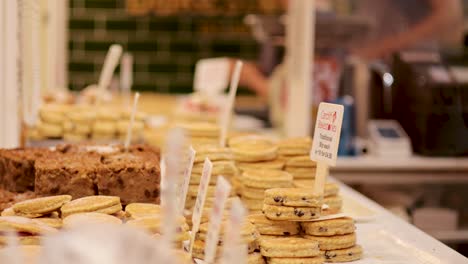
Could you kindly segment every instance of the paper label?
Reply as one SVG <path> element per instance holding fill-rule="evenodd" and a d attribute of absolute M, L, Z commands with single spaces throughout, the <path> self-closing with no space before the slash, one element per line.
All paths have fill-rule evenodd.
<path fill-rule="evenodd" d="M 344 108 L 342 105 L 326 103 L 320 103 L 317 117 L 312 148 L 310 154 L 310 158 L 316 162 L 326 164 L 329 166 L 336 166 L 338 146 L 340 138 Z"/>
<path fill-rule="evenodd" d="M 199 92 L 210 95 L 221 94 L 228 85 L 229 79 L 229 60 L 226 58 L 214 58 L 210 59 L 203 59 L 198 61 L 196 65 L 195 71 L 194 82 L 194 89 Z"/>
<path fill-rule="evenodd" d="M 202 214 L 204 205 L 209 184 L 212 170 L 213 166 L 211 161 L 207 158 L 205 158 L 202 174 L 198 190 L 198 193 L 193 211 L 192 218 L 192 228 L 189 254 L 192 255 L 193 245 L 194 240 L 195 236 L 199 229 Z"/>
<path fill-rule="evenodd" d="M 184 147 L 185 136 L 182 130 L 178 129 L 170 130 L 168 137 L 165 157 L 166 165 L 165 185 L 161 189 L 161 195 L 163 219 L 162 233 L 163 239 L 168 245 L 172 245 L 173 241 L 175 241 L 176 231 L 176 220 L 178 215 L 176 188 L 177 183 L 180 182 L 181 176 L 180 166 Z"/>
<path fill-rule="evenodd" d="M 180 212 L 183 212 L 185 207 L 186 198 L 189 186 L 192 170 L 195 158 L 196 152 L 191 145 L 188 152 L 188 161 L 183 173 L 183 178 L 181 183 L 181 187 L 182 191 L 178 200 L 180 202 L 179 203 L 178 207 Z"/>
<path fill-rule="evenodd" d="M 243 64 L 241 61 L 237 61 L 235 67 L 231 80 L 229 92 L 228 101 L 224 108 L 221 118 L 220 123 L 221 128 L 220 135 L 220 146 L 225 148 L 228 130 L 232 114 L 236 95 L 241 72 Z"/>
<path fill-rule="evenodd" d="M 205 261 L 208 263 L 213 263 L 215 259 L 216 255 L 217 245 L 219 240 L 219 236 L 223 215 L 225 204 L 231 190 L 231 185 L 220 175 L 217 180 L 215 195 L 215 202 L 212 209 L 210 214 L 210 218 L 206 240 L 205 245 Z"/>
<path fill-rule="evenodd" d="M 242 243 L 241 232 L 242 226 L 245 220 L 246 211 L 238 197 L 232 203 L 230 212 L 229 223 L 226 227 L 225 233 L 224 244 L 221 262 L 223 264 L 228 264 L 247 263 L 247 244 Z"/>

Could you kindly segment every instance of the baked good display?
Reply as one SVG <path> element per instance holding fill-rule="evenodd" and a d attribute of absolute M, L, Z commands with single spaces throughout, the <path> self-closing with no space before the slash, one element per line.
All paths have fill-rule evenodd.
<path fill-rule="evenodd" d="M 40 120 L 36 126 L 29 129 L 28 134 L 30 140 L 55 139 L 62 139 L 68 142 L 84 142 L 90 139 L 107 143 L 112 141 L 124 139 L 128 131 L 129 121 L 131 117 L 131 111 L 126 109 L 122 110 L 112 106 L 102 105 L 96 109 L 94 106 L 85 104 L 60 104 L 52 103 L 43 105 L 39 111 Z M 147 114 L 143 112 L 139 111 L 135 113 L 135 118 L 132 129 L 132 142 L 142 142 L 144 130 L 146 126 Z"/>
<path fill-rule="evenodd" d="M 185 207 L 190 210 L 194 205 L 198 194 L 198 190 L 203 170 L 204 162 L 206 158 L 210 159 L 213 165 L 205 203 L 205 208 L 209 208 L 212 207 L 215 193 L 215 187 L 218 177 L 222 176 L 231 183 L 233 178 L 237 176 L 238 172 L 236 167 L 232 159 L 232 153 L 229 148 L 221 147 L 211 144 L 207 145 L 195 145 L 193 146 L 196 153 L 192 170 Z M 235 195 L 234 189 L 229 196 Z"/>
<path fill-rule="evenodd" d="M 82 213 L 78 213 L 67 216 L 63 219 L 63 228 L 67 228 L 69 229 L 83 225 L 90 224 L 122 224 L 122 220 L 112 215 L 102 213 L 90 212 L 84 212 Z"/>
<path fill-rule="evenodd" d="M 155 216 L 156 216 L 160 215 L 161 211 L 161 209 L 160 205 L 151 203 L 130 203 L 132 204 L 127 204 L 125 208 L 125 214 L 128 219 L 136 219 L 144 217 Z"/>
<path fill-rule="evenodd" d="M 126 152 L 122 146 L 96 145 L 78 145 L 64 144 L 52 148 L 0 149 L 1 179 L 2 187 L 7 190 L 17 192 L 32 190 L 38 195 L 55 195 L 66 194 L 76 198 L 100 194 L 120 196 L 123 204 L 134 202 L 158 202 L 160 193 L 160 155 L 159 150 L 147 145 L 131 145 Z"/>
<path fill-rule="evenodd" d="M 61 213 L 62 217 L 66 217 L 73 214 L 89 212 L 94 212 L 106 214 L 114 214 L 122 210 L 122 206 L 119 197 L 113 196 L 105 196 L 101 195 L 99 196 L 89 196 L 80 198 L 72 201 L 68 203 L 61 207 Z"/>
<path fill-rule="evenodd" d="M 24 217 L 18 216 L 0 216 L 0 246 L 5 246 L 8 241 L 8 237 L 6 236 L 6 232 L 11 231 L 15 231 L 22 234 L 18 239 L 19 245 L 38 245 L 40 242 L 40 236 L 57 232 L 57 229 L 51 227 L 42 223 L 42 222 Z"/>
<path fill-rule="evenodd" d="M 259 251 L 259 241 L 260 235 L 257 230 L 255 226 L 250 222 L 246 221 L 243 225 L 240 232 L 242 242 L 247 244 L 247 250 L 249 254 L 253 254 Z M 205 242 L 208 230 L 209 225 L 208 221 L 200 225 L 199 231 L 196 235 L 195 240 L 193 252 L 194 252 L 193 256 L 200 259 L 204 259 L 204 252 Z M 222 221 L 220 231 L 218 244 L 216 258 L 219 258 L 222 251 L 221 249 L 223 244 L 224 233 L 226 229 L 228 222 L 226 221 Z"/>

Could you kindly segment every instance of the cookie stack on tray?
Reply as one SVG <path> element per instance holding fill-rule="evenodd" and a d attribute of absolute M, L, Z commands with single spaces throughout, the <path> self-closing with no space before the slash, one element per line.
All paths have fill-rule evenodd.
<path fill-rule="evenodd" d="M 232 154 L 230 148 L 223 148 L 216 145 L 193 145 L 196 152 L 194 163 L 192 170 L 186 203 L 186 208 L 191 209 L 195 203 L 202 174 L 205 158 L 209 158 L 213 165 L 212 172 L 205 202 L 205 207 L 211 207 L 213 204 L 213 199 L 215 192 L 215 187 L 218 177 L 221 176 L 225 177 L 228 181 L 232 179 L 237 172 L 237 170 L 232 159 Z"/>
<path fill-rule="evenodd" d="M 48 138 L 62 138 L 64 131 L 63 126 L 66 120 L 67 120 L 66 115 L 68 111 L 69 106 L 65 105 L 60 105 L 50 104 L 42 107 L 39 111 L 39 115 L 40 119 L 35 129 L 32 129 L 30 133 L 33 139 Z"/>
<path fill-rule="evenodd" d="M 202 145 L 219 145 L 219 141 L 220 129 L 218 125 L 212 123 L 204 122 L 178 122 L 175 126 L 184 130 L 187 134 L 190 139 L 193 146 Z"/>
<path fill-rule="evenodd" d="M 229 144 L 232 151 L 237 168 L 242 172 L 239 178 L 240 187 L 239 192 L 246 207 L 252 213 L 257 213 L 262 209 L 263 203 L 263 193 L 266 189 L 278 187 L 288 187 L 292 186 L 292 176 L 280 170 L 285 166 L 283 161 L 277 159 L 277 153 L 278 147 L 272 140 L 259 136 L 251 135 L 249 136 L 242 136 L 231 138 Z"/>
<path fill-rule="evenodd" d="M 247 244 L 249 264 L 252 263 L 252 264 L 263 263 L 263 259 L 259 253 L 258 255 L 259 247 L 259 240 L 260 236 L 255 226 L 246 220 L 241 229 L 241 234 L 242 242 Z M 200 259 L 204 259 L 205 243 L 210 223 L 206 222 L 200 225 L 200 229 L 196 236 L 193 249 L 193 257 Z M 224 236 L 224 230 L 226 230 L 227 221 L 222 221 L 221 226 L 218 244 L 216 255 L 216 259 L 220 258 L 222 253 L 222 249 Z"/>
<path fill-rule="evenodd" d="M 325 185 L 323 203 L 326 206 L 322 210 L 322 215 L 327 215 L 336 214 L 341 212 L 343 203 L 342 198 L 339 194 L 339 186 L 335 183 L 331 182 L 327 182 Z M 298 188 L 306 188 L 312 190 L 314 185 L 314 180 L 294 180 L 294 186 Z"/>
<path fill-rule="evenodd" d="M 272 188 L 285 187 L 291 187 L 293 183 L 292 180 L 292 176 L 288 173 L 283 171 L 277 170 L 258 169 L 256 170 L 245 170 L 241 176 L 242 188 L 242 200 L 245 206 L 249 209 L 250 213 L 259 213 L 263 209 L 264 203 L 264 195 L 265 191 Z"/>
<path fill-rule="evenodd" d="M 301 224 L 304 234 L 304 238 L 319 242 L 318 243 L 321 251 L 325 258 L 325 262 L 345 262 L 357 260 L 361 258 L 363 253 L 362 251 L 362 247 L 356 244 L 355 224 L 353 219 L 348 217 L 340 218 L 320 221 L 312 222 L 302 222 Z"/>
<path fill-rule="evenodd" d="M 311 161 L 309 157 L 309 153 L 311 148 L 312 140 L 308 137 L 300 137 L 298 138 L 291 138 L 282 140 L 278 142 L 278 154 L 285 163 L 284 170 L 290 173 L 294 178 L 294 180 L 305 179 L 315 179 L 316 166 L 315 162 Z"/>
<path fill-rule="evenodd" d="M 77 142 L 86 140 L 89 136 L 91 132 L 93 123 L 94 123 L 96 117 L 96 113 L 90 108 L 86 107 L 76 107 L 76 111 L 69 111 L 67 114 L 68 119 L 63 125 L 64 132 L 63 139 L 67 141 L 73 142 Z"/>
<path fill-rule="evenodd" d="M 283 140 L 278 143 L 278 152 L 285 163 L 284 170 L 290 173 L 294 179 L 294 186 L 300 188 L 304 187 L 309 188 L 313 188 L 313 185 L 316 173 L 316 163 L 310 159 L 309 153 L 311 148 L 312 140 L 308 137 L 302 137 L 298 138 L 291 138 Z M 327 183 L 323 202 L 326 206 L 321 215 L 326 215 L 335 214 L 341 212 L 342 206 L 342 198 L 338 194 L 338 185 L 331 183 Z"/>

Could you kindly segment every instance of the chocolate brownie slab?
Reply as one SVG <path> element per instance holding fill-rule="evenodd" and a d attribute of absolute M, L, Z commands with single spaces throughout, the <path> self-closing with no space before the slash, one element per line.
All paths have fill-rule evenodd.
<path fill-rule="evenodd" d="M 101 156 L 95 153 L 68 153 L 65 155 L 60 152 L 55 152 L 55 153 L 46 158 L 38 159 L 35 164 L 36 173 L 35 176 L 35 193 L 42 195 L 50 195 L 67 194 L 71 195 L 73 199 L 96 194 L 96 187 L 94 183 L 96 178 L 96 171 L 100 165 L 100 158 Z"/>
<path fill-rule="evenodd" d="M 133 146 L 127 153 L 121 149 L 119 152 L 103 155 L 101 159 L 102 166 L 97 169 L 97 174 L 96 181 L 99 194 L 106 195 L 119 196 L 123 204 L 127 204 L 133 202 L 146 202 L 159 203 L 160 193 L 160 179 L 159 154 L 158 150 L 143 146 L 141 147 Z"/>
<path fill-rule="evenodd" d="M 2 187 L 8 191 L 17 192 L 24 192 L 30 190 L 34 190 L 35 165 L 35 161 L 52 153 L 50 150 L 43 148 L 18 148 L 14 149 L 0 149 L 0 182 Z"/>

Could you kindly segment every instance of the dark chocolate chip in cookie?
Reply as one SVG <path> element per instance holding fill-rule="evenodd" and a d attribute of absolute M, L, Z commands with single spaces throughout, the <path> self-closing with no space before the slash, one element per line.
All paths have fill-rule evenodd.
<path fill-rule="evenodd" d="M 297 209 L 294 209 L 294 214 L 298 216 L 298 217 L 302 217 L 305 213 L 301 210 Z"/>

